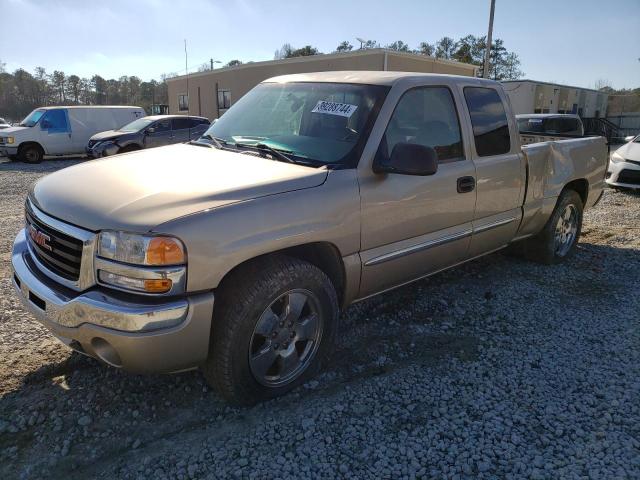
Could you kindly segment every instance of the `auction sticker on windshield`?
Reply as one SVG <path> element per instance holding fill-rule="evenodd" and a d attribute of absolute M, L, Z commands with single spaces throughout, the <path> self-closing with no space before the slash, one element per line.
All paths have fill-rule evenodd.
<path fill-rule="evenodd" d="M 332 102 L 326 101 L 319 101 L 316 105 L 312 111 L 312 113 L 319 113 L 342 116 L 347 118 L 351 116 L 356 110 L 358 106 L 349 104 Z"/>

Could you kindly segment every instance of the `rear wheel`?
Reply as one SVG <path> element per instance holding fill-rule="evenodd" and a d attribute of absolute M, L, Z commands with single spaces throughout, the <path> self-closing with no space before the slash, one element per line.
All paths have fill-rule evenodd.
<path fill-rule="evenodd" d="M 20 148 L 18 155 L 21 161 L 27 163 L 34 164 L 41 163 L 45 154 L 42 149 L 39 145 L 29 144 Z"/>
<path fill-rule="evenodd" d="M 203 368 L 204 377 L 229 401 L 236 404 L 251 404 L 283 394 L 299 385 L 318 371 L 330 352 L 338 316 L 338 304 L 335 289 L 327 276 L 315 266 L 294 258 L 282 256 L 259 261 L 237 272 L 222 286 L 218 295 L 219 301 L 214 314 L 213 333 L 209 358 Z"/>
<path fill-rule="evenodd" d="M 546 264 L 552 264 L 559 263 L 570 257 L 575 251 L 581 233 L 583 214 L 583 205 L 582 200 L 578 193 L 573 190 L 564 190 L 560 196 L 552 214 L 544 228 L 539 234 L 516 245 L 516 251 L 520 252 L 528 259 Z"/>

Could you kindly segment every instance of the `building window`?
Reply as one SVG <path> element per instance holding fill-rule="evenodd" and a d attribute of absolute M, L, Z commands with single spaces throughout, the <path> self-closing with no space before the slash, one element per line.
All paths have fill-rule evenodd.
<path fill-rule="evenodd" d="M 231 97 L 230 90 L 226 89 L 222 90 L 218 89 L 218 108 L 221 109 L 226 109 L 230 108 L 231 101 Z"/>
<path fill-rule="evenodd" d="M 178 103 L 179 111 L 188 111 L 189 107 L 189 102 L 188 95 L 186 94 L 179 94 L 178 97 Z"/>

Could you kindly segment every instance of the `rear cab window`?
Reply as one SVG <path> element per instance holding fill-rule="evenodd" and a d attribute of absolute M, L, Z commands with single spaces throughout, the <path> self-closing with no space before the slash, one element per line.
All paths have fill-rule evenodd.
<path fill-rule="evenodd" d="M 493 88 L 481 87 L 464 87 L 465 100 L 468 108 L 472 126 L 476 151 L 479 157 L 499 155 L 508 153 L 511 147 L 509 127 L 505 107 L 497 91 Z"/>

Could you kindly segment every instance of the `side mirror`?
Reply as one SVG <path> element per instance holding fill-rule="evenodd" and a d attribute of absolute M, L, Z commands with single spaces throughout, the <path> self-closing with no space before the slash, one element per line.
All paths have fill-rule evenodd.
<path fill-rule="evenodd" d="M 431 147 L 423 145 L 410 143 L 397 143 L 393 149 L 389 161 L 385 163 L 374 163 L 373 169 L 375 173 L 391 173 L 407 175 L 426 176 L 432 175 L 436 173 L 438 168 L 438 156 L 436 151 Z"/>
<path fill-rule="evenodd" d="M 147 134 L 151 134 L 155 133 L 155 129 L 154 127 L 150 127 L 146 129 L 145 133 Z"/>
<path fill-rule="evenodd" d="M 624 141 L 627 142 L 627 143 L 632 141 L 635 137 L 636 136 L 630 135 L 632 136 L 628 136 L 624 138 Z"/>

